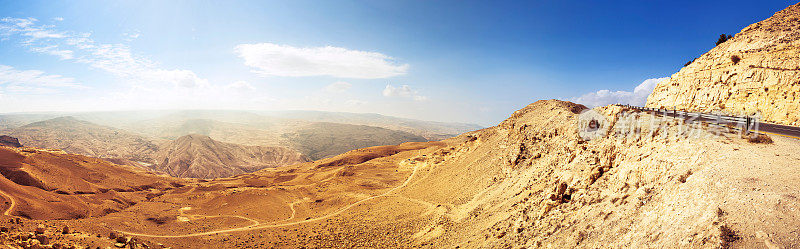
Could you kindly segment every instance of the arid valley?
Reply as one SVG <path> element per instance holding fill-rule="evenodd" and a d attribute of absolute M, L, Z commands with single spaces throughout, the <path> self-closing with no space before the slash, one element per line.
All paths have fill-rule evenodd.
<path fill-rule="evenodd" d="M 484 126 L 467 122 L 424 121 L 419 118 L 337 110 L 263 110 L 251 108 L 183 108 L 95 110 L 11 111 L 0 114 L 0 242 L 7 248 L 554 248 L 800 248 L 800 44 L 800 4 L 793 4 L 753 23 L 740 23 L 741 31 L 731 36 L 721 35 L 716 46 L 692 59 L 671 76 L 644 82 L 632 92 L 602 90 L 575 98 L 532 100 L 504 115 L 501 121 Z M 237 47 L 237 52 L 255 48 L 262 59 L 240 54 L 254 73 L 278 77 L 325 77 L 359 79 L 383 79 L 395 76 L 385 67 L 405 68 L 391 63 L 373 67 L 320 57 L 364 56 L 352 63 L 388 59 L 380 53 L 345 50 L 337 47 L 299 48 L 264 43 Z M 76 49 L 93 49 L 82 60 L 102 60 L 92 68 L 112 72 L 110 64 L 126 62 L 115 57 L 93 57 L 115 48 L 79 39 L 92 36 L 62 32 L 29 39 L 57 39 L 60 34 Z M 410 108 L 433 100 L 408 86 L 385 85 L 376 108 L 398 105 Z M 49 32 L 52 25 L 35 26 L 36 19 L 5 19 L 0 24 L 0 37 L 11 40 L 14 33 Z M 59 78 L 15 71 L 0 66 L 0 102 L 16 83 L 3 77 L 18 74 L 34 80 Z M 335 82 L 322 91 L 343 97 L 355 83 Z M 460 107 L 470 116 L 478 116 L 484 110 Z M 432 112 L 431 117 L 451 115 L 452 111 Z M 316 103 L 322 94 L 302 101 Z M 334 108 L 334 100 L 317 106 Z M 156 78 L 169 78 L 159 70 Z M 415 111 L 439 108 L 428 106 Z"/>

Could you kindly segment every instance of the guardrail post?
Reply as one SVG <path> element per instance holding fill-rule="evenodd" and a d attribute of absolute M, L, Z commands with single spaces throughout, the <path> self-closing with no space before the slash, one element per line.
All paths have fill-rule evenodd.
<path fill-rule="evenodd" d="M 747 132 L 748 134 L 751 124 L 751 118 L 749 116 L 745 116 L 746 120 L 746 124 L 743 132 L 746 134 Z"/>

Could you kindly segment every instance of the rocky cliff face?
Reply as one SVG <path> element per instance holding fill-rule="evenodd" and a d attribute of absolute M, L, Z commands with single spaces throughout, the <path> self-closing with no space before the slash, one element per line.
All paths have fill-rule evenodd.
<path fill-rule="evenodd" d="M 659 84 L 648 98 L 647 106 L 702 112 L 718 112 L 739 115 L 749 115 L 760 114 L 765 121 L 790 125 L 800 125 L 800 83 L 800 3 L 778 12 L 773 16 L 763 21 L 749 25 L 731 39 L 719 45 Z"/>

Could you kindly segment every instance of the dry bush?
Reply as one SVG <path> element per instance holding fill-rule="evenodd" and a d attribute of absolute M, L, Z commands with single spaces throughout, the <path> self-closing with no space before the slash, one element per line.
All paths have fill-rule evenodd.
<path fill-rule="evenodd" d="M 685 183 L 689 176 L 691 176 L 693 173 L 691 169 L 689 169 L 686 173 L 679 176 L 678 181 L 682 183 Z"/>
<path fill-rule="evenodd" d="M 172 219 L 169 217 L 150 217 L 145 220 L 150 221 L 156 223 L 157 225 L 161 225 Z"/>
<path fill-rule="evenodd" d="M 740 57 L 737 55 L 732 55 L 731 58 L 731 62 L 732 60 L 733 64 L 737 64 L 741 61 L 741 57 Z"/>
<path fill-rule="evenodd" d="M 716 45 L 719 45 L 723 43 L 732 38 L 732 35 L 721 34 L 719 37 L 717 43 L 716 41 Z"/>
<path fill-rule="evenodd" d="M 746 140 L 751 143 L 762 144 L 771 144 L 774 142 L 773 141 L 768 135 L 764 134 L 758 134 L 754 135 L 750 134 L 752 135 L 743 135 Z"/>
<path fill-rule="evenodd" d="M 719 229 L 720 229 L 720 233 L 721 247 L 724 248 L 730 248 L 732 245 L 732 243 L 740 238 L 737 233 L 726 225 L 722 225 Z"/>

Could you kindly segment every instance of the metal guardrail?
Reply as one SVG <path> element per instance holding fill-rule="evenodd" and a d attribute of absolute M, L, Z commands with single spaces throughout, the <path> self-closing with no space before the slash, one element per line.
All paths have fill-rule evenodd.
<path fill-rule="evenodd" d="M 718 121 L 714 123 L 723 125 L 733 123 L 743 123 L 746 130 L 748 131 L 753 130 L 758 133 L 759 129 L 759 123 L 758 118 L 749 116 L 735 116 L 716 114 L 680 111 L 673 109 L 673 110 L 654 108 L 642 107 L 629 105 L 617 104 L 619 106 L 626 108 L 643 111 L 648 111 L 660 113 L 666 116 L 693 118 L 700 118 L 705 120 L 698 120 L 701 121 Z"/>
<path fill-rule="evenodd" d="M 652 112 L 656 114 L 678 118 L 686 118 L 690 122 L 706 122 L 726 126 L 733 124 L 737 126 L 732 128 L 740 129 L 743 132 L 747 133 L 752 132 L 763 134 L 771 134 L 800 139 L 800 127 L 761 122 L 758 117 L 748 116 L 735 116 L 716 114 L 689 112 L 674 110 L 661 109 L 618 104 L 617 106 L 635 110 L 646 111 Z"/>
<path fill-rule="evenodd" d="M 674 118 L 683 120 L 683 123 L 700 123 L 725 127 L 730 130 L 739 130 L 743 136 L 748 135 L 755 138 L 762 134 L 766 134 L 777 135 L 796 139 L 800 139 L 800 127 L 784 125 L 767 122 L 761 122 L 760 117 L 756 116 L 736 116 L 717 114 L 690 112 L 683 111 L 644 107 L 620 104 L 614 104 L 618 106 L 631 110 L 649 112 L 655 115 Z M 591 127 L 591 122 L 596 118 L 591 116 L 583 117 L 585 113 L 581 113 L 581 122 L 587 121 L 585 125 Z M 594 115 L 601 115 L 596 113 Z"/>

